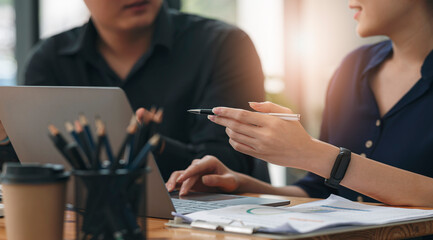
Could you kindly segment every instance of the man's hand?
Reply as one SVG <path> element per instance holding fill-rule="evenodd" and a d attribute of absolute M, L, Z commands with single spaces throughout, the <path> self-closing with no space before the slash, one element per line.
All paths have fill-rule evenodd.
<path fill-rule="evenodd" d="M 185 195 L 192 190 L 193 191 L 208 192 L 234 192 L 239 188 L 240 184 L 238 173 L 233 171 L 228 168 L 215 157 L 207 155 L 201 159 L 194 160 L 190 166 L 186 170 L 173 172 L 166 184 L 167 189 L 170 192 L 176 189 L 180 189 L 179 195 Z"/>

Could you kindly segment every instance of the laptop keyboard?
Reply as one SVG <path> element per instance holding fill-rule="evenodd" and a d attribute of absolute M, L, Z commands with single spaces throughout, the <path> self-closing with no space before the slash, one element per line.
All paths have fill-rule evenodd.
<path fill-rule="evenodd" d="M 229 206 L 227 204 L 217 203 L 213 201 L 205 202 L 207 201 L 199 201 L 180 199 L 172 198 L 172 201 L 175 208 L 178 213 L 182 214 L 191 213 L 199 211 L 216 209 L 225 207 Z"/>

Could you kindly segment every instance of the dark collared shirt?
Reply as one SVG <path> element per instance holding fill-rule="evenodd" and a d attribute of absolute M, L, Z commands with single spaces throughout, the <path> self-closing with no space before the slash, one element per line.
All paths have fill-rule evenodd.
<path fill-rule="evenodd" d="M 334 75 L 329 86 L 321 131 L 321 139 L 334 145 L 347 148 L 358 154 L 363 154 L 367 157 L 382 163 L 433 178 L 433 51 L 429 54 L 425 60 L 421 69 L 421 79 L 381 118 L 374 95 L 370 87 L 369 82 L 382 63 L 392 55 L 392 44 L 389 40 L 376 44 L 362 47 L 349 54 Z M 325 186 L 323 178 L 311 173 L 295 184 L 303 189 L 312 197 L 325 198 L 331 193 L 337 194 L 355 201 L 359 195 L 366 201 L 374 201 L 374 200 L 349 189 L 342 187 L 335 191 Z"/>
<path fill-rule="evenodd" d="M 230 168 L 249 174 L 252 166 L 252 158 L 234 151 L 229 144 L 224 128 L 210 122 L 206 117 L 187 113 L 187 109 L 196 108 L 211 108 L 217 106 L 248 107 L 248 101 L 260 101 L 264 99 L 263 74 L 259 58 L 249 37 L 240 29 L 222 22 L 168 10 L 164 4 L 157 18 L 154 35 L 150 48 L 137 62 L 124 80 L 120 79 L 103 58 L 97 49 L 96 44 L 98 34 L 91 21 L 82 27 L 76 28 L 45 40 L 37 46 L 29 61 L 25 76 L 25 83 L 29 85 L 86 86 L 119 86 L 125 91 L 134 110 L 140 107 L 149 108 L 153 105 L 164 108 L 163 122 L 158 127 L 156 131 L 169 138 L 162 155 L 156 157 L 164 179 L 169 177 L 172 171 L 186 168 L 194 158 L 199 158 L 207 154 L 216 155 Z"/>

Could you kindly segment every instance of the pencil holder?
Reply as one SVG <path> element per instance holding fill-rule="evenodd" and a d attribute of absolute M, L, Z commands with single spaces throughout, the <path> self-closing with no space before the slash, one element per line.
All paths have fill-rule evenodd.
<path fill-rule="evenodd" d="M 107 169 L 99 170 L 74 170 L 76 194 L 75 208 L 77 212 L 76 231 L 77 239 L 108 239 L 119 240 L 123 239 L 140 240 L 146 238 L 146 219 L 136 217 L 145 215 L 146 205 L 145 188 L 147 169 L 130 170 L 126 169 L 118 169 L 114 171 Z"/>

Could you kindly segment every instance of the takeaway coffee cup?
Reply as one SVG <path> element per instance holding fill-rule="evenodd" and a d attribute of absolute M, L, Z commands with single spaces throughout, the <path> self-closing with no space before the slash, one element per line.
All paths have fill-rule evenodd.
<path fill-rule="evenodd" d="M 56 240 L 63 239 L 63 222 L 65 207 L 65 203 L 66 183 L 69 177 L 69 173 L 64 171 L 63 165 L 45 164 L 31 164 L 5 163 L 3 167 L 3 172 L 0 179 L 2 184 L 7 239 L 20 240 Z"/>

